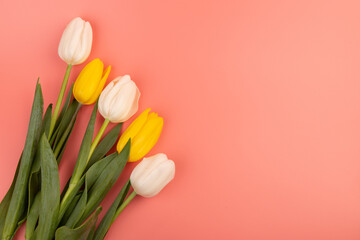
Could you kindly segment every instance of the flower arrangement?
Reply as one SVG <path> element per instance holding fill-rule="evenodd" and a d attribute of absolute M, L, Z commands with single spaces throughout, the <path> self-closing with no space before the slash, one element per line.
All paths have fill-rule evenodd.
<path fill-rule="evenodd" d="M 91 51 L 93 38 L 91 24 L 78 17 L 72 20 L 65 29 L 61 38 L 58 50 L 59 57 L 68 65 L 55 107 L 51 103 L 44 113 L 42 89 L 38 79 L 36 86 L 25 144 L 11 186 L 0 204 L 0 237 L 4 240 L 13 239 L 18 228 L 26 221 L 25 239 L 30 240 L 64 240 L 77 239 L 98 240 L 103 239 L 114 221 L 135 196 L 152 197 L 159 193 L 175 176 L 175 163 L 162 153 L 144 158 L 159 139 L 163 126 L 163 118 L 147 109 L 137 117 L 117 140 L 123 123 L 137 113 L 140 92 L 136 84 L 128 75 L 117 77 L 105 87 L 112 66 L 105 68 L 101 59 L 94 59 L 83 68 L 64 100 L 71 68 L 86 61 Z M 93 110 L 84 135 L 72 175 L 62 192 L 60 190 L 58 165 L 61 160 L 76 121 L 79 110 L 83 105 L 93 105 Z M 135 162 L 143 159 L 133 170 L 130 178 L 123 187 L 115 200 L 102 219 L 98 219 L 102 208 L 100 204 L 117 180 L 128 162 Z M 105 120 L 93 141 L 97 110 Z M 104 133 L 110 122 L 118 124 L 103 137 Z M 108 152 L 116 144 L 117 151 L 113 153 Z"/>

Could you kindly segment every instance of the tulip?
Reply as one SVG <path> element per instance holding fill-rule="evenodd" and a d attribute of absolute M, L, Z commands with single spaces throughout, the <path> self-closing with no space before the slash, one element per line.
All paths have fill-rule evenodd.
<path fill-rule="evenodd" d="M 99 99 L 99 112 L 103 117 L 111 122 L 116 123 L 123 122 L 127 120 L 137 112 L 138 108 L 138 102 L 140 97 L 140 93 L 135 83 L 131 79 L 129 75 L 124 75 L 126 76 L 118 77 L 108 84 L 102 92 Z"/>
<path fill-rule="evenodd" d="M 91 50 L 92 40 L 92 29 L 90 23 L 82 20 L 79 16 L 70 22 L 65 29 L 62 36 L 59 44 L 58 53 L 61 59 L 67 63 L 67 66 L 64 78 L 54 110 L 51 120 L 48 138 L 50 139 L 52 135 L 58 116 L 68 81 L 72 66 L 79 64 L 85 61 L 89 55 Z"/>
<path fill-rule="evenodd" d="M 134 169 L 131 174 L 130 179 L 131 184 L 135 192 L 139 195 L 146 197 L 152 197 L 156 195 L 174 178 L 175 174 L 175 165 L 173 161 L 168 159 L 166 155 L 162 153 L 154 155 L 148 158 L 144 158 Z"/>
<path fill-rule="evenodd" d="M 78 16 L 69 23 L 64 31 L 59 44 L 58 53 L 61 59 L 65 61 L 69 65 L 75 65 L 83 63 L 86 60 L 90 53 L 92 44 L 92 29 L 90 23 L 83 20 Z"/>
<path fill-rule="evenodd" d="M 73 94 L 76 100 L 81 103 L 87 105 L 93 104 L 98 98 L 100 94 L 103 89 L 108 76 L 112 66 L 106 67 L 104 74 L 103 71 L 104 66 L 100 59 L 95 59 L 87 64 L 82 70 L 74 84 L 73 90 Z"/>
<path fill-rule="evenodd" d="M 117 151 L 120 152 L 126 144 L 129 139 L 131 139 L 131 146 L 129 160 L 127 161 L 132 162 L 137 161 L 144 157 L 153 147 L 156 143 L 161 133 L 163 125 L 163 118 L 159 117 L 157 113 L 149 113 L 151 109 L 148 108 L 136 118 L 124 132 L 121 136 L 117 145 Z"/>

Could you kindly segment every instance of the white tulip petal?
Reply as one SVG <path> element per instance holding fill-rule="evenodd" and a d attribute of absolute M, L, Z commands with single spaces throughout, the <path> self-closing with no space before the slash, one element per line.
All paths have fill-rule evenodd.
<path fill-rule="evenodd" d="M 78 17 L 70 22 L 65 29 L 62 36 L 59 44 L 58 53 L 61 59 L 63 59 L 66 63 L 74 65 L 79 64 L 85 61 L 89 55 L 91 50 L 92 42 L 92 31 L 90 23 L 85 21 Z"/>
<path fill-rule="evenodd" d="M 168 160 L 166 154 L 158 154 L 148 158 L 144 158 L 142 162 L 137 165 L 131 174 L 130 179 L 133 188 L 136 193 L 142 196 L 147 197 L 151 197 L 157 194 L 174 178 L 175 174 L 175 164 L 172 160 Z"/>
<path fill-rule="evenodd" d="M 129 75 L 124 76 L 115 78 L 103 91 L 100 96 L 99 101 L 99 111 L 102 116 L 107 119 L 114 123 L 124 122 L 130 118 L 134 114 L 135 114 L 138 108 L 138 104 L 140 93 L 136 85 L 131 79 Z"/>
<path fill-rule="evenodd" d="M 113 81 L 109 83 L 101 93 L 99 98 L 99 102 L 98 107 L 100 114 L 106 119 L 108 119 L 108 108 L 109 106 L 105 104 L 105 101 L 107 96 L 113 87 L 114 83 L 114 81 Z"/>
<path fill-rule="evenodd" d="M 133 82 L 129 82 L 125 84 L 112 100 L 112 107 L 110 111 L 111 113 L 112 118 L 112 122 L 122 122 L 126 120 L 134 101 L 134 99 L 136 95 L 136 86 Z"/>

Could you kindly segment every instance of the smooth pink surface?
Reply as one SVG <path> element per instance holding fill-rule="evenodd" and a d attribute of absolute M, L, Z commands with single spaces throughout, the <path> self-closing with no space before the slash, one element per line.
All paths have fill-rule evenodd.
<path fill-rule="evenodd" d="M 113 68 L 110 78 L 129 73 L 138 85 L 141 92 L 140 110 L 150 107 L 165 118 L 165 127 L 159 142 L 150 154 L 164 152 L 176 162 L 176 177 L 159 195 L 150 199 L 137 197 L 115 222 L 105 239 L 175 239 L 312 240 L 354 240 L 360 237 L 360 1 L 285 1 L 157 1 L 46 1 L 39 1 L 0 1 L 0 65 L 1 86 L 0 103 L 2 116 L 0 120 L 0 198 L 4 196 L 11 182 L 24 143 L 35 84 L 39 75 L 44 92 L 45 103 L 55 102 L 66 66 L 57 55 L 57 47 L 64 27 L 73 17 L 80 16 L 92 23 L 94 34 L 94 45 L 89 60 L 98 57 Z M 72 171 L 91 108 L 87 107 L 81 110 L 75 130 L 60 166 L 62 187 Z M 130 164 L 125 173 L 103 203 L 106 211 L 135 164 Z M 74 67 L 71 77 L 72 82 L 84 65 Z M 24 239 L 24 227 L 15 239 Z M 99 116 L 97 129 L 103 122 Z"/>

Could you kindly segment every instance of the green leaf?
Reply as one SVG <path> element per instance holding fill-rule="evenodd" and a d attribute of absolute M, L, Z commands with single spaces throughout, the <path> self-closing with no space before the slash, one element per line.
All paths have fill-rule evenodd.
<path fill-rule="evenodd" d="M 87 192 L 88 190 L 87 185 L 85 182 L 85 187 L 81 197 L 77 203 L 76 206 L 72 212 L 72 213 L 67 221 L 65 225 L 70 228 L 74 228 L 76 223 L 78 222 L 80 218 L 83 214 L 84 213 L 87 201 Z"/>
<path fill-rule="evenodd" d="M 59 125 L 62 120 L 63 117 L 69 106 L 72 95 L 73 89 L 73 83 L 70 88 L 65 101 L 61 111 L 55 124 L 54 129 L 57 129 Z"/>
<path fill-rule="evenodd" d="M 70 130 L 74 124 L 76 120 L 77 115 L 81 106 L 81 104 L 74 99 L 71 103 L 68 110 L 65 113 L 59 125 L 58 130 L 56 130 L 56 136 L 53 149 L 55 150 L 59 147 L 59 143 L 61 148 L 64 142 L 64 140 L 69 134 Z"/>
<path fill-rule="evenodd" d="M 86 173 L 86 182 L 89 190 L 91 188 L 96 181 L 97 179 L 102 173 L 106 167 L 107 166 L 119 155 L 118 153 L 114 153 L 112 154 L 107 156 L 94 164 L 93 165 Z"/>
<path fill-rule="evenodd" d="M 69 195 L 66 202 L 64 204 L 60 209 L 58 219 L 58 223 L 63 222 L 61 221 L 65 213 L 68 209 L 72 203 L 72 202 L 76 196 L 78 192 L 83 185 L 85 181 L 85 176 L 83 176 L 75 186 Z"/>
<path fill-rule="evenodd" d="M 59 226 L 61 226 L 65 225 L 66 221 L 68 220 L 75 208 L 78 202 L 82 195 L 83 191 L 80 191 L 74 198 L 69 205 L 67 210 L 65 212 L 62 219 L 63 221 L 60 222 Z"/>
<path fill-rule="evenodd" d="M 123 123 L 119 123 L 108 133 L 98 145 L 95 149 L 87 165 L 87 169 L 89 169 L 94 163 L 100 159 L 102 159 L 108 151 L 112 148 L 116 141 L 119 136 L 121 130 L 122 124 Z"/>
<path fill-rule="evenodd" d="M 73 199 L 75 194 L 80 188 L 82 186 L 86 178 L 86 188 L 89 189 L 92 187 L 96 180 L 101 174 L 105 167 L 119 154 L 115 153 L 114 153 L 96 162 L 86 173 L 81 179 L 82 181 L 79 182 L 76 188 L 72 193 L 74 195 L 70 197 L 69 198 L 71 202 L 72 203 L 68 203 L 67 205 L 60 214 L 61 218 L 61 223 L 63 223 L 59 225 L 65 225 L 63 224 L 67 223 L 70 218 L 78 219 L 79 215 L 78 217 L 75 213 L 75 210 L 72 210 L 70 214 L 68 214 L 62 213 L 69 210 L 74 201 Z M 76 203 L 76 207 L 84 210 L 84 207 L 81 203 L 79 207 L 77 201 Z M 63 193 L 66 191 L 69 184 L 68 183 L 63 192 Z M 72 225 L 69 222 L 68 225 Z M 75 207 L 72 208 L 75 209 Z M 74 215 L 76 216 L 71 216 Z"/>
<path fill-rule="evenodd" d="M 128 160 L 130 149 L 130 139 L 123 149 L 104 169 L 96 180 L 91 188 L 89 185 L 88 201 L 86 207 L 82 216 L 75 226 L 77 226 L 87 219 L 90 215 L 102 201 L 115 183 L 119 177 Z"/>
<path fill-rule="evenodd" d="M 58 216 L 59 212 L 60 198 L 60 187 L 58 167 L 55 157 L 51 148 L 45 135 L 43 135 L 40 142 L 40 149 L 39 147 L 41 162 L 41 201 L 39 219 L 39 224 L 38 226 L 39 230 L 37 238 L 43 240 L 50 240 L 53 238 L 57 225 Z"/>
<path fill-rule="evenodd" d="M 41 135 L 44 131 L 47 137 L 49 132 L 51 120 L 52 114 L 52 104 L 49 104 L 47 109 L 45 113 L 42 121 L 41 133 Z"/>
<path fill-rule="evenodd" d="M 54 151 L 55 156 L 57 159 L 58 164 L 59 164 L 61 160 L 66 147 L 68 141 L 75 125 L 76 117 L 75 117 L 73 121 L 69 124 L 69 126 L 66 130 L 60 142 L 57 146 L 54 146 L 55 152 Z M 56 149 L 59 148 L 60 150 Z M 77 115 L 78 111 L 76 114 Z"/>
<path fill-rule="evenodd" d="M 80 178 L 81 178 L 86 167 L 92 141 L 93 137 L 95 123 L 98 105 L 98 103 L 96 102 L 90 119 L 80 148 L 76 164 L 70 182 L 70 186 L 75 183 L 75 185 Z"/>
<path fill-rule="evenodd" d="M 28 214 L 30 210 L 35 196 L 39 191 L 40 189 L 40 156 L 38 151 L 38 149 L 34 158 L 30 173 L 30 175 L 28 185 Z M 42 135 L 45 131 L 49 132 L 52 110 L 52 104 L 50 104 L 47 109 L 43 118 L 42 123 L 40 134 Z"/>
<path fill-rule="evenodd" d="M 41 124 L 43 113 L 43 98 L 40 84 L 37 83 L 30 119 L 27 135 L 18 174 L 11 199 L 5 221 L 2 238 L 4 240 L 9 240 L 13 234 L 21 217 L 26 211 L 27 185 L 29 178 L 31 167 L 36 150 L 36 147 L 40 133 L 41 128 Z"/>
<path fill-rule="evenodd" d="M 95 212 L 84 224 L 77 228 L 73 229 L 66 226 L 61 227 L 56 231 L 55 236 L 55 240 L 84 240 L 91 239 L 91 235 L 89 239 L 89 237 L 94 231 L 97 219 L 102 209 L 102 207 L 98 207 Z"/>
<path fill-rule="evenodd" d="M 19 169 L 21 158 L 22 157 L 20 157 L 12 183 L 8 191 L 3 199 L 0 204 L 0 216 L 6 216 L 10 203 L 14 188 Z M 0 220 L 0 236 L 2 236 L 4 226 L 5 222 L 5 217 L 1 217 Z"/>
<path fill-rule="evenodd" d="M 34 199 L 33 203 L 27 217 L 26 225 L 25 238 L 26 239 L 31 239 L 32 236 L 35 230 L 36 225 L 38 221 L 39 215 L 40 206 L 41 202 L 41 192 L 38 192 Z"/>
<path fill-rule="evenodd" d="M 96 230 L 93 240 L 100 240 L 104 239 L 105 236 L 110 228 L 113 219 L 115 215 L 117 210 L 124 201 L 127 194 L 128 194 L 131 185 L 129 179 L 126 184 L 123 187 L 115 200 L 101 221 L 97 229 Z"/>

